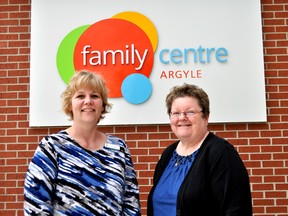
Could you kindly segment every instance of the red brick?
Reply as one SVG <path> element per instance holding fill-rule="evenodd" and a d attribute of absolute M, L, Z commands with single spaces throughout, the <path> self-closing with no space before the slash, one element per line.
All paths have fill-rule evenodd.
<path fill-rule="evenodd" d="M 288 146 L 288 73 L 287 36 L 288 0 L 261 0 L 262 22 L 265 70 L 267 117 L 267 122 L 261 123 L 244 123 L 210 124 L 208 129 L 231 142 L 239 152 L 249 172 L 252 191 L 254 216 L 264 216 L 287 215 L 288 200 L 286 196 L 288 176 Z M 30 46 L 31 0 L 0 0 L 0 77 L 0 171 L 0 208 L 1 216 L 10 215 L 23 216 L 23 182 L 28 165 L 41 138 L 47 134 L 59 131 L 64 127 L 49 127 L 33 128 L 29 127 L 29 102 Z M 160 125 L 98 126 L 100 130 L 106 133 L 114 134 L 124 138 L 130 148 L 140 187 L 140 196 L 143 216 L 147 214 L 147 197 L 151 188 L 155 166 L 161 154 L 166 147 L 177 140 L 176 136 L 172 133 L 170 124 Z"/>

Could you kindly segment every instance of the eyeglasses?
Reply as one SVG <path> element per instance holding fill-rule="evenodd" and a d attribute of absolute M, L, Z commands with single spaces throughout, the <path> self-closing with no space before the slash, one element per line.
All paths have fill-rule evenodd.
<path fill-rule="evenodd" d="M 185 112 L 172 112 L 170 113 L 170 117 L 174 119 L 178 119 L 181 115 L 181 114 L 185 115 L 183 116 L 188 118 L 191 117 L 192 117 L 198 113 L 200 113 L 203 111 L 189 111 Z"/>

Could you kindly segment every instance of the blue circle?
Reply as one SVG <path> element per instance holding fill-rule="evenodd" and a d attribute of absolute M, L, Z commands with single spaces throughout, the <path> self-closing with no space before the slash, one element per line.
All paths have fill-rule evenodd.
<path fill-rule="evenodd" d="M 122 94 L 125 100 L 132 104 L 139 104 L 143 103 L 148 100 L 148 99 L 151 95 L 152 91 L 152 86 L 150 81 L 147 77 L 142 74 L 137 73 L 133 73 L 125 78 L 123 82 L 122 81 L 121 90 Z"/>

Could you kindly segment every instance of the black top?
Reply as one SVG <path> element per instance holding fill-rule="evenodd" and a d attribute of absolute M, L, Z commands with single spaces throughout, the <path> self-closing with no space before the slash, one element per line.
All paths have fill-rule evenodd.
<path fill-rule="evenodd" d="M 249 177 L 246 169 L 238 153 L 233 146 L 225 140 L 217 136 L 210 132 L 202 144 L 192 165 L 179 189 L 177 198 L 176 215 L 180 216 L 252 216 L 252 202 L 249 181 Z M 155 188 L 171 157 L 179 142 L 179 140 L 165 149 L 155 169 L 153 182 L 154 184 L 148 196 L 148 216 L 153 216 L 153 208 L 152 199 Z"/>

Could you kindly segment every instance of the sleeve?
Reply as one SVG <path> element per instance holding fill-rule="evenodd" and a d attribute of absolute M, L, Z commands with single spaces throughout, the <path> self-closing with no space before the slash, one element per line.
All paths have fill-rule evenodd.
<path fill-rule="evenodd" d="M 238 153 L 231 144 L 231 148 L 227 147 L 220 151 L 213 162 L 212 166 L 211 181 L 213 193 L 217 202 L 217 204 L 221 209 L 221 215 L 224 216 L 252 216 L 252 202 L 250 188 L 249 178 L 248 173 Z"/>
<path fill-rule="evenodd" d="M 169 146 L 162 152 L 161 156 L 156 165 L 153 176 L 153 184 L 148 195 L 147 204 L 147 215 L 153 215 L 153 204 L 152 202 L 154 191 L 170 159 L 173 153 L 173 152 L 176 148 L 179 141 L 177 141 Z"/>
<path fill-rule="evenodd" d="M 51 144 L 49 146 L 48 137 L 44 137 L 39 144 L 29 165 L 28 169 L 24 183 L 24 212 L 26 216 L 31 215 L 37 215 L 41 212 L 41 215 L 52 215 L 53 210 L 52 203 L 54 187 L 53 181 L 56 179 L 57 172 L 57 168 L 56 157 Z"/>
<path fill-rule="evenodd" d="M 125 191 L 124 198 L 123 215 L 136 216 L 141 215 L 140 201 L 139 196 L 139 188 L 136 173 L 134 169 L 134 167 L 128 147 L 126 145 L 125 152 L 125 158 L 126 162 L 125 166 Z"/>

